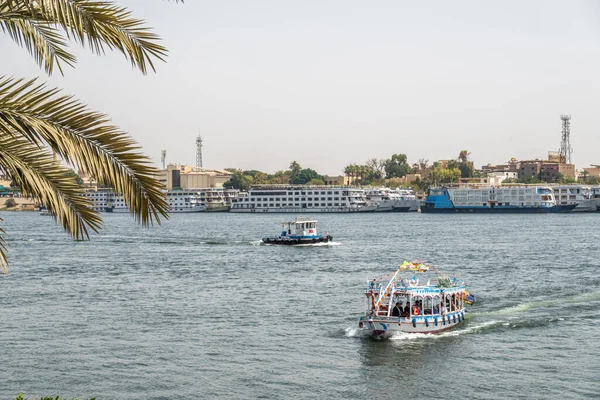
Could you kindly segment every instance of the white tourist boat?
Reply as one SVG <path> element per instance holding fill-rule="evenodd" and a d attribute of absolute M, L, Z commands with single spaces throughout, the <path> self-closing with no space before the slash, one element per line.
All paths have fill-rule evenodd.
<path fill-rule="evenodd" d="M 298 217 L 293 221 L 282 223 L 282 231 L 280 235 L 262 238 L 262 242 L 266 244 L 283 245 L 308 245 L 332 242 L 333 238 L 331 235 L 327 235 L 319 234 L 316 226 L 317 222 L 316 220 L 303 217 Z"/>
<path fill-rule="evenodd" d="M 573 210 L 573 212 L 596 212 L 600 206 L 600 198 L 594 198 L 594 192 L 590 186 L 573 184 L 567 185 L 552 185 L 555 199 L 557 205 L 567 205 L 576 204 L 576 206 Z"/>
<path fill-rule="evenodd" d="M 202 212 L 206 210 L 206 206 L 197 195 L 197 190 L 172 190 L 166 192 L 167 199 L 169 206 L 169 213 L 189 213 Z M 123 196 L 115 194 L 112 190 L 104 189 L 86 191 L 85 196 L 92 201 L 92 208 L 101 212 L 126 213 L 130 213 L 130 209 L 125 202 Z"/>
<path fill-rule="evenodd" d="M 368 202 L 376 206 L 375 212 L 391 212 L 394 210 L 394 206 L 399 202 L 399 199 L 394 196 L 394 194 L 390 194 L 391 191 L 387 188 L 370 188 L 365 190 L 365 196 Z"/>
<path fill-rule="evenodd" d="M 305 213 L 309 212 L 328 213 L 372 212 L 378 207 L 367 202 L 363 189 L 346 187 L 330 186 L 284 185 L 264 185 L 250 188 L 247 195 L 238 197 L 233 203 L 230 212 L 258 213 L 268 212 L 285 213 Z"/>
<path fill-rule="evenodd" d="M 364 291 L 366 298 L 366 312 L 359 319 L 358 326 L 364 333 L 377 337 L 386 337 L 395 332 L 428 334 L 439 333 L 452 328 L 462 323 L 465 317 L 465 305 L 473 303 L 475 297 L 467 292 L 464 283 L 448 276 L 432 266 L 419 261 L 409 262 L 405 261 L 395 273 L 385 275 L 369 282 L 368 287 Z"/>
<path fill-rule="evenodd" d="M 416 212 L 419 210 L 421 202 L 417 199 L 413 190 L 404 188 L 398 188 L 389 192 L 389 196 L 393 199 L 397 200 L 392 211 L 397 212 Z"/>

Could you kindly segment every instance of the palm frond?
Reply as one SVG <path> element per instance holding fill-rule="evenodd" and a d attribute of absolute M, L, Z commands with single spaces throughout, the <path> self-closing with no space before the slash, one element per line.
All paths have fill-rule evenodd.
<path fill-rule="evenodd" d="M 26 139 L 0 134 L 0 167 L 22 192 L 24 196 L 40 200 L 47 208 L 49 212 L 75 239 L 82 240 L 89 237 L 89 229 L 96 231 L 101 227 L 101 219 L 98 213 L 91 208 L 91 201 L 85 197 L 83 188 L 75 181 L 71 170 L 59 165 L 48 151 L 40 148 Z M 3 242 L 0 246 L 0 266 L 6 266 L 5 247 Z M 1 127 L 0 132 L 4 133 Z"/>
<path fill-rule="evenodd" d="M 105 48 L 118 50 L 131 62 L 134 67 L 138 68 L 145 74 L 150 69 L 155 70 L 153 59 L 164 61 L 167 51 L 165 47 L 157 43 L 161 39 L 147 26 L 143 20 L 133 17 L 131 11 L 110 1 L 68 0 L 24 0 L 17 2 L 10 0 L 0 0 L 0 20 L 3 13 L 15 20 L 34 22 L 39 25 L 45 24 L 53 29 L 57 27 L 63 28 L 68 38 L 90 48 L 95 54 L 104 54 Z M 38 53 L 32 52 L 33 56 Z"/>
<path fill-rule="evenodd" d="M 143 225 L 152 224 L 154 220 L 160 223 L 160 216 L 167 217 L 168 206 L 160 182 L 156 179 L 158 172 L 150 163 L 149 159 L 139 152 L 139 148 L 135 141 L 124 132 L 108 124 L 108 116 L 88 110 L 86 106 L 71 96 L 60 96 L 58 89 L 49 89 L 44 85 L 35 84 L 35 80 L 26 81 L 10 78 L 0 77 L 0 129 L 8 135 L 21 135 L 28 140 L 41 146 L 47 144 L 65 161 L 77 166 L 82 170 L 113 187 L 117 193 L 122 194 L 131 211 Z"/>
<path fill-rule="evenodd" d="M 45 23 L 29 19 L 25 19 L 18 13 L 8 12 L 4 12 L 0 5 L 0 30 L 6 33 L 19 45 L 26 48 L 40 67 L 43 67 L 48 74 L 52 73 L 55 63 L 62 75 L 62 69 L 60 63 L 62 61 L 72 67 L 76 61 L 75 57 L 65 49 L 67 45 L 63 37 L 56 28 Z"/>

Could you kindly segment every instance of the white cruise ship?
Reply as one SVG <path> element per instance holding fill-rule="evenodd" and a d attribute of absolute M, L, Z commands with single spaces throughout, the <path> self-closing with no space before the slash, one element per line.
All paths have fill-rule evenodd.
<path fill-rule="evenodd" d="M 172 190 L 166 192 L 169 205 L 169 213 L 180 213 L 201 212 L 206 210 L 206 205 L 200 201 L 196 190 Z M 125 203 L 123 196 L 115 195 L 113 191 L 108 189 L 99 189 L 86 191 L 85 196 L 92 200 L 92 208 L 97 211 L 104 212 L 125 213 L 129 213 L 130 209 Z"/>
<path fill-rule="evenodd" d="M 596 212 L 600 206 L 600 198 L 594 198 L 594 192 L 590 186 L 572 184 L 568 185 L 552 185 L 557 206 L 558 205 L 563 205 L 578 204 L 573 210 L 573 212 Z"/>
<path fill-rule="evenodd" d="M 202 188 L 200 189 L 195 189 L 195 191 L 199 200 L 206 205 L 206 211 L 229 211 L 230 208 L 233 202 L 239 195 L 239 189 L 215 188 Z"/>
<path fill-rule="evenodd" d="M 392 189 L 384 187 L 380 188 L 371 188 L 365 189 L 365 194 L 368 202 L 377 205 L 376 212 L 398 212 L 417 211 L 420 204 L 416 198 L 413 191 L 409 189 Z"/>
<path fill-rule="evenodd" d="M 365 212 L 374 211 L 378 207 L 367 202 L 363 189 L 344 187 L 322 186 L 286 185 L 264 185 L 251 187 L 247 196 L 241 196 L 233 202 L 230 212 L 244 212 L 248 213 L 255 212 L 301 213 L 312 212 Z"/>

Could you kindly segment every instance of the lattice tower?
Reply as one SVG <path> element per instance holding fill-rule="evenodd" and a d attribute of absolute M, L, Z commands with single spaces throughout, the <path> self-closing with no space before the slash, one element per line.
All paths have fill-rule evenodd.
<path fill-rule="evenodd" d="M 199 134 L 196 139 L 196 167 L 201 168 L 203 163 L 202 160 L 202 138 Z"/>
<path fill-rule="evenodd" d="M 559 152 L 560 160 L 563 163 L 571 164 L 571 158 L 572 148 L 570 144 L 570 123 L 571 115 L 561 115 L 562 125 L 562 129 L 561 144 Z"/>

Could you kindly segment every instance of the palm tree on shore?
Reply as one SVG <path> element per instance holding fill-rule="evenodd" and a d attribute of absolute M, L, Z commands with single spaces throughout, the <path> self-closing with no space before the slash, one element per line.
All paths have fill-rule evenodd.
<path fill-rule="evenodd" d="M 56 220 L 74 239 L 81 240 L 89 238 L 89 231 L 97 231 L 101 226 L 102 221 L 98 213 L 90 208 L 91 203 L 83 194 L 83 189 L 75 180 L 70 168 L 65 168 L 64 164 L 74 167 L 122 194 L 135 218 L 145 226 L 167 217 L 168 206 L 150 159 L 140 153 L 138 144 L 125 132 L 109 124 L 109 116 L 88 109 L 82 102 L 34 79 L 29 80 L 0 75 L 0 170 L 26 195 L 43 203 Z M 72 41 L 88 47 L 96 54 L 103 54 L 106 49 L 119 51 L 138 69 L 145 74 L 154 68 L 153 60 L 163 61 L 168 51 L 157 42 L 160 38 L 149 29 L 142 20 L 134 18 L 129 10 L 110 1 L 68 0 L 0 0 L 0 30 L 20 46 L 25 47 L 38 65 L 49 75 L 56 69 L 63 74 L 63 65 L 74 66 L 75 56 L 67 50 L 67 42 Z M 4 233 L 0 228 L 0 268 L 6 270 L 7 263 Z M 61 160 L 53 160 L 53 151 Z"/>

